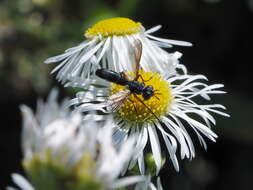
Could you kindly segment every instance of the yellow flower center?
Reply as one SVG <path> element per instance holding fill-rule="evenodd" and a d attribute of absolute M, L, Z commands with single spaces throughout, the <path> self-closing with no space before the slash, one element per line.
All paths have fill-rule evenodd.
<path fill-rule="evenodd" d="M 118 18 L 112 18 L 103 20 L 97 23 L 88 29 L 85 33 L 85 37 L 88 38 L 92 38 L 95 36 L 100 35 L 105 38 L 111 36 L 122 36 L 134 34 L 140 32 L 141 28 L 141 23 L 139 22 L 134 22 L 133 20 L 126 18 L 116 17 Z"/>
<path fill-rule="evenodd" d="M 167 113 L 173 100 L 173 98 L 170 87 L 170 83 L 162 78 L 158 73 L 146 72 L 140 69 L 139 73 L 141 77 L 138 78 L 138 82 L 144 82 L 145 86 L 149 85 L 153 87 L 154 91 L 154 95 L 148 100 L 144 100 L 143 96 L 132 93 L 129 97 L 115 114 L 116 117 L 130 124 L 136 124 L 141 125 L 155 121 L 159 118 Z M 112 83 L 110 90 L 111 95 L 117 93 L 126 88 L 126 87 Z M 134 76 L 134 73 L 130 72 L 125 74 L 129 76 Z"/>

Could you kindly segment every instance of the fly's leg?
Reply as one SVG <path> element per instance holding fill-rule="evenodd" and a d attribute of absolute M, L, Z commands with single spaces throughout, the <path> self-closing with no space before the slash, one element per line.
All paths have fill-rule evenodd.
<path fill-rule="evenodd" d="M 153 77 L 153 74 L 149 79 L 145 80 L 141 75 L 138 76 L 141 78 L 142 82 L 146 82 L 150 81 Z"/>
<path fill-rule="evenodd" d="M 136 99 L 146 107 L 149 111 L 159 122 L 159 123 L 163 123 L 161 121 L 156 115 L 144 102 L 135 94 L 133 94 Z"/>
<path fill-rule="evenodd" d="M 158 93 L 154 93 L 154 97 L 158 100 L 160 100 L 160 98 L 156 95 L 161 95 L 161 93 L 157 92 Z M 160 90 L 154 90 L 154 92 L 158 91 Z"/>
<path fill-rule="evenodd" d="M 157 96 L 155 95 L 157 94 L 152 95 L 158 100 L 159 100 L 161 99 Z"/>

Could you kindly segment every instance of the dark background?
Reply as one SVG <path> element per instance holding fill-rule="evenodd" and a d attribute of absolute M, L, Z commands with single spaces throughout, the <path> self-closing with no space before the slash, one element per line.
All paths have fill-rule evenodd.
<path fill-rule="evenodd" d="M 232 118 L 224 118 L 217 116 L 217 124 L 213 129 L 219 136 L 217 143 L 208 143 L 208 151 L 204 151 L 196 141 L 197 157 L 191 161 L 186 160 L 180 161 L 181 172 L 175 172 L 170 163 L 166 162 L 166 166 L 161 172 L 163 185 L 165 190 L 200 190 L 204 189 L 217 190 L 233 189 L 252 190 L 253 186 L 253 130 L 252 126 L 253 120 L 253 93 L 251 81 L 252 73 L 251 67 L 252 63 L 253 23 L 253 0 L 247 0 L 119 0 L 91 0 L 77 0 L 73 1 L 61 0 L 0 0 L 0 114 L 1 118 L 0 135 L 0 190 L 11 183 L 10 174 L 14 172 L 22 173 L 21 163 L 20 134 L 22 124 L 19 108 L 19 104 L 26 104 L 35 108 L 37 96 L 45 97 L 52 86 L 59 86 L 63 95 L 70 94 L 59 85 L 50 74 L 51 66 L 43 64 L 43 60 L 79 43 L 84 39 L 83 32 L 86 28 L 100 19 L 115 16 L 125 16 L 141 22 L 147 29 L 161 23 L 164 27 L 155 35 L 173 39 L 183 40 L 192 42 L 194 46 L 190 48 L 176 47 L 168 51 L 180 51 L 184 54 L 180 61 L 185 64 L 190 72 L 194 74 L 205 74 L 209 79 L 210 83 L 224 83 L 227 95 L 214 97 L 213 102 L 224 104 Z"/>

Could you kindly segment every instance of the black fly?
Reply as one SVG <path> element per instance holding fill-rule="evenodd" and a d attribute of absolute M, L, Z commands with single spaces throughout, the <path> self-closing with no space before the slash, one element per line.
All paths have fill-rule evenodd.
<path fill-rule="evenodd" d="M 145 86 L 144 82 L 151 80 L 151 78 L 145 81 L 139 73 L 140 67 L 140 61 L 142 53 L 142 45 L 140 41 L 141 40 L 135 40 L 134 45 L 135 66 L 134 75 L 134 79 L 130 79 L 128 75 L 123 72 L 119 73 L 111 70 L 105 69 L 104 68 L 96 70 L 96 75 L 101 78 L 108 81 L 119 85 L 126 86 L 127 88 L 109 97 L 109 101 L 111 101 L 111 107 L 112 105 L 111 111 L 114 112 L 118 110 L 124 103 L 125 101 L 129 99 L 131 101 L 129 98 L 130 95 L 133 94 L 135 98 L 143 104 L 155 117 L 155 118 L 159 120 L 158 118 L 153 112 L 137 95 L 141 95 L 142 96 L 144 100 L 148 100 L 155 95 L 154 91 L 157 91 L 153 89 L 153 86 L 149 85 Z M 139 82 L 138 79 L 141 78 L 143 82 Z M 155 96 L 158 100 L 159 98 Z M 155 93 L 158 94 L 160 93 Z"/>

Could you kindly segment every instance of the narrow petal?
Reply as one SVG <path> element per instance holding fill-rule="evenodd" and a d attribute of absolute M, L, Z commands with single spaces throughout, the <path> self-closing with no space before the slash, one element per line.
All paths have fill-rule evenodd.
<path fill-rule="evenodd" d="M 158 26 L 155 26 L 145 31 L 145 34 L 148 34 L 153 33 L 159 30 L 162 26 L 160 25 L 156 25 Z"/>
<path fill-rule="evenodd" d="M 144 159 L 143 152 L 141 152 L 138 158 L 138 163 L 139 169 L 141 174 L 144 175 L 145 173 L 145 164 Z"/>
<path fill-rule="evenodd" d="M 155 162 L 157 168 L 156 171 L 156 176 L 160 170 L 161 166 L 161 153 L 159 139 L 156 131 L 154 127 L 149 124 L 148 125 L 148 130 L 150 141 L 151 147 Z"/>
<path fill-rule="evenodd" d="M 120 179 L 116 181 L 111 184 L 109 184 L 109 188 L 114 189 L 120 188 L 133 184 L 140 182 L 145 181 L 146 177 L 144 176 L 133 176 L 129 177 L 125 177 Z"/>
<path fill-rule="evenodd" d="M 184 41 L 180 41 L 176 40 L 167 39 L 155 37 L 151 35 L 147 34 L 148 37 L 155 40 L 162 42 L 163 42 L 174 45 L 183 46 L 192 46 L 192 43 Z"/>
<path fill-rule="evenodd" d="M 84 54 L 86 55 L 82 55 L 84 56 L 80 59 L 79 63 L 82 64 L 84 63 L 94 55 L 98 50 L 105 42 L 106 41 L 102 41 L 99 43 L 93 48 L 86 53 Z"/>
<path fill-rule="evenodd" d="M 22 176 L 18 174 L 14 174 L 16 173 L 12 174 L 12 178 L 15 183 L 23 190 L 34 190 L 34 189 L 26 179 Z"/>
<path fill-rule="evenodd" d="M 158 177 L 157 180 L 157 186 L 158 190 L 163 190 L 163 186 L 162 188 L 160 177 Z"/>

